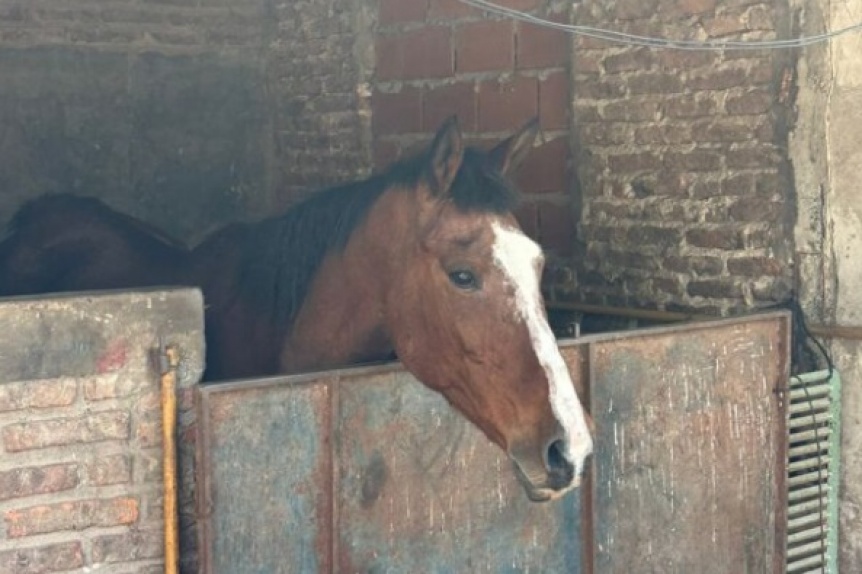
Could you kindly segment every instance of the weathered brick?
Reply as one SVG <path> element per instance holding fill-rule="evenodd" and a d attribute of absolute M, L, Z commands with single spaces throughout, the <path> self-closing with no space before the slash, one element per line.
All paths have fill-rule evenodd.
<path fill-rule="evenodd" d="M 736 115 L 756 115 L 768 112 L 772 105 L 773 101 L 773 96 L 769 91 L 763 90 L 751 90 L 741 94 L 728 96 L 725 103 L 725 109 L 729 114 Z"/>
<path fill-rule="evenodd" d="M 710 120 L 699 122 L 693 126 L 693 140 L 697 142 L 742 142 L 751 141 L 756 138 L 756 134 L 757 124 L 753 124 L 750 119 L 734 117 L 718 117 Z"/>
<path fill-rule="evenodd" d="M 668 249 L 679 245 L 682 241 L 682 230 L 675 228 L 663 227 L 644 225 L 630 227 L 627 234 L 627 240 L 629 244 L 635 246 L 650 245 L 656 246 L 662 249 Z"/>
<path fill-rule="evenodd" d="M 759 279 L 752 284 L 751 291 L 754 298 L 758 301 L 763 301 L 771 303 L 786 301 L 791 294 L 793 289 L 791 282 L 783 278 L 763 278 Z"/>
<path fill-rule="evenodd" d="M 714 115 L 718 107 L 716 99 L 708 94 L 692 94 L 676 95 L 668 97 L 662 104 L 662 111 L 664 115 L 673 118 L 687 118 Z"/>
<path fill-rule="evenodd" d="M 573 105 L 575 122 L 579 124 L 595 122 L 602 122 L 603 120 L 599 111 L 599 105 L 592 103 L 586 103 L 576 100 Z"/>
<path fill-rule="evenodd" d="M 572 69 L 576 75 L 588 75 L 593 76 L 602 72 L 602 52 L 597 50 L 576 50 L 572 57 Z"/>
<path fill-rule="evenodd" d="M 459 19 L 468 16 L 474 16 L 479 14 L 477 10 L 457 0 L 434 0 L 430 2 L 429 11 L 429 18 L 433 20 L 444 20 Z"/>
<path fill-rule="evenodd" d="M 702 171 L 715 171 L 720 169 L 722 157 L 720 153 L 711 151 L 701 150 L 695 150 L 687 152 L 672 152 L 664 154 L 663 158 L 663 162 L 666 169 L 701 172 Z"/>
<path fill-rule="evenodd" d="M 600 76 L 588 82 L 578 83 L 574 92 L 575 97 L 582 99 L 604 100 L 624 97 L 627 92 L 627 85 L 624 78 L 616 76 Z"/>
<path fill-rule="evenodd" d="M 742 67 L 723 67 L 700 72 L 693 72 L 689 77 L 686 83 L 687 87 L 692 90 L 719 90 L 737 87 L 751 86 L 750 79 L 748 70 Z"/>
<path fill-rule="evenodd" d="M 612 74 L 621 72 L 642 71 L 650 68 L 655 60 L 655 53 L 646 48 L 633 48 L 623 52 L 609 55 L 602 60 L 601 64 L 605 71 Z"/>
<path fill-rule="evenodd" d="M 721 274 L 724 268 L 724 263 L 720 258 L 708 256 L 669 256 L 662 259 L 662 265 L 664 269 L 677 273 L 687 274 L 692 272 L 698 275 L 714 276 Z"/>
<path fill-rule="evenodd" d="M 435 131 L 447 117 L 453 114 L 457 114 L 460 127 L 466 131 L 475 131 L 477 124 L 477 89 L 475 84 L 471 82 L 463 82 L 427 89 L 424 96 L 424 102 L 423 127 L 425 131 Z"/>
<path fill-rule="evenodd" d="M 538 80 L 532 77 L 516 76 L 510 81 L 502 82 L 493 80 L 482 82 L 479 86 L 479 129 L 483 131 L 504 131 L 516 129 L 538 113 Z"/>
<path fill-rule="evenodd" d="M 92 402 L 128 396 L 130 394 L 135 391 L 137 387 L 136 383 L 127 377 L 122 377 L 107 375 L 86 378 L 83 384 L 83 390 L 85 399 Z"/>
<path fill-rule="evenodd" d="M 655 56 L 659 66 L 663 69 L 673 71 L 693 70 L 698 68 L 711 69 L 715 66 L 719 58 L 716 52 L 700 51 L 687 51 L 669 49 L 665 50 L 658 50 Z"/>
<path fill-rule="evenodd" d="M 567 137 L 559 137 L 535 148 L 528 154 L 519 167 L 516 176 L 516 181 L 523 192 L 532 193 L 563 192 L 568 184 L 569 143 Z"/>
<path fill-rule="evenodd" d="M 69 490 L 78 486 L 78 466 L 72 463 L 21 468 L 0 472 L 0 501 Z"/>
<path fill-rule="evenodd" d="M 661 168 L 662 163 L 660 154 L 652 152 L 639 152 L 635 153 L 626 153 L 609 155 L 608 160 L 608 164 L 612 172 L 619 174 L 634 173 Z"/>
<path fill-rule="evenodd" d="M 618 0 L 615 5 L 614 14 L 617 19 L 623 20 L 642 19 L 650 17 L 656 12 L 658 0 Z"/>
<path fill-rule="evenodd" d="M 616 275 L 616 279 L 628 283 L 636 276 L 629 272 L 633 270 L 646 271 L 654 271 L 658 269 L 658 258 L 650 256 L 645 256 L 639 253 L 631 251 L 621 251 L 612 249 L 602 253 L 601 260 L 606 267 L 622 270 Z"/>
<path fill-rule="evenodd" d="M 136 482 L 145 483 L 152 483 L 162 481 L 162 459 L 160 450 L 156 448 L 144 451 L 138 454 L 135 459 L 136 475 Z"/>
<path fill-rule="evenodd" d="M 782 159 L 781 155 L 775 146 L 767 145 L 759 145 L 755 147 L 749 147 L 731 150 L 726 151 L 725 162 L 728 169 L 741 169 L 772 168 L 776 167 L 781 163 Z"/>
<path fill-rule="evenodd" d="M 453 72 L 453 58 L 449 28 L 444 26 L 428 26 L 390 36 L 378 37 L 376 41 L 377 69 L 377 78 L 383 80 L 398 80 L 449 77 Z"/>
<path fill-rule="evenodd" d="M 20 548 L 12 550 L 0 551 L 0 571 L 9 574 L 45 574 L 59 572 L 67 572 L 84 567 L 84 555 L 81 542 L 77 541 L 61 543 L 29 548 Z"/>
<path fill-rule="evenodd" d="M 78 501 L 36 506 L 22 509 L 7 510 L 4 514 L 7 535 L 10 539 L 62 531 L 77 531 L 95 527 L 108 527 L 132 524 L 137 521 L 139 512 L 137 499 L 128 497 Z"/>
<path fill-rule="evenodd" d="M 634 95 L 651 94 L 670 94 L 682 92 L 684 89 L 684 84 L 679 74 L 672 72 L 644 72 L 630 75 L 627 79 L 630 94 Z"/>
<path fill-rule="evenodd" d="M 681 13 L 685 15 L 692 15 L 705 13 L 714 11 L 718 0 L 677 0 L 676 5 Z"/>
<path fill-rule="evenodd" d="M 676 278 L 669 278 L 655 277 L 651 279 L 650 290 L 653 293 L 663 293 L 674 296 L 680 296 L 684 293 L 682 282 Z"/>
<path fill-rule="evenodd" d="M 749 30 L 747 22 L 743 17 L 742 13 L 738 12 L 726 12 L 719 16 L 702 19 L 701 23 L 708 36 L 712 38 L 718 38 L 741 33 Z"/>
<path fill-rule="evenodd" d="M 159 445 L 161 441 L 161 424 L 159 420 L 147 419 L 138 420 L 135 426 L 135 439 L 141 447 L 146 448 Z"/>
<path fill-rule="evenodd" d="M 49 447 L 102 441 L 127 439 L 130 435 L 129 413 L 121 411 L 111 411 L 80 417 L 27 422 L 8 425 L 2 429 L 3 444 L 8 452 L 14 452 Z"/>
<path fill-rule="evenodd" d="M 131 474 L 132 470 L 131 457 L 125 454 L 117 454 L 97 458 L 88 465 L 86 474 L 87 484 L 95 486 L 103 486 L 115 484 L 125 484 L 131 482 Z"/>
<path fill-rule="evenodd" d="M 541 79 L 539 85 L 539 107 L 540 123 L 543 129 L 549 130 L 558 129 L 564 129 L 568 127 L 568 114 L 570 98 L 568 74 L 561 71 L 552 73 Z"/>
<path fill-rule="evenodd" d="M 744 248 L 744 243 L 743 236 L 740 230 L 729 228 L 716 228 L 712 229 L 694 229 L 687 232 L 685 237 L 690 246 L 721 250 L 738 250 Z"/>
<path fill-rule="evenodd" d="M 408 22 L 419 22 L 423 21 L 427 13 L 428 5 L 428 0 L 380 0 L 378 11 L 378 17 L 380 24 L 384 25 Z"/>
<path fill-rule="evenodd" d="M 658 125 L 650 125 L 640 126 L 635 129 L 633 137 L 635 143 L 643 145 L 656 144 L 674 144 L 692 142 L 690 125 Z M 628 134 L 627 140 L 631 138 L 631 134 Z"/>
<path fill-rule="evenodd" d="M 500 21 L 483 21 L 466 23 L 456 28 L 456 72 L 504 71 L 513 69 L 515 58 L 515 50 L 514 27 L 510 19 Z"/>
<path fill-rule="evenodd" d="M 780 201 L 775 201 L 762 197 L 757 196 L 753 197 L 745 197 L 735 200 L 728 210 L 729 216 L 736 221 L 767 222 L 774 221 L 780 218 L 784 210 L 784 203 Z"/>
<path fill-rule="evenodd" d="M 372 97 L 373 128 L 375 133 L 379 135 L 412 133 L 420 131 L 422 126 L 422 92 L 419 88 L 403 87 L 399 92 L 391 93 L 376 92 Z"/>
<path fill-rule="evenodd" d="M 713 299 L 720 298 L 739 298 L 742 294 L 742 289 L 740 285 L 734 281 L 723 279 L 711 279 L 709 280 L 702 280 L 690 281 L 687 286 L 687 291 L 690 296 L 696 296 Z"/>
<path fill-rule="evenodd" d="M 27 409 L 36 409 L 69 406 L 77 399 L 77 382 L 73 379 L 63 379 L 59 380 L 33 381 L 0 384 L 0 412 Z"/>
<path fill-rule="evenodd" d="M 570 38 L 565 32 L 522 22 L 518 26 L 517 59 L 517 67 L 521 69 L 544 68 L 560 67 L 565 65 L 568 59 L 570 51 Z"/>
<path fill-rule="evenodd" d="M 595 146 L 617 145 L 630 142 L 632 138 L 632 133 L 629 125 L 622 123 L 600 122 L 598 123 L 589 123 L 582 126 L 579 131 L 581 143 L 588 145 Z"/>
<path fill-rule="evenodd" d="M 130 562 L 161 557 L 164 550 L 164 544 L 163 533 L 159 530 L 143 530 L 117 534 L 98 536 L 92 540 L 92 559 L 97 564 Z"/>
<path fill-rule="evenodd" d="M 779 260 L 769 257 L 756 257 L 746 256 L 728 259 L 727 264 L 728 272 L 733 275 L 737 275 L 749 277 L 774 276 L 779 276 L 783 274 L 785 266 Z"/>
<path fill-rule="evenodd" d="M 632 99 L 628 100 L 615 102 L 609 102 L 600 109 L 600 114 L 603 119 L 613 121 L 620 121 L 639 122 L 654 121 L 659 118 L 660 102 L 656 100 L 638 99 Z"/>

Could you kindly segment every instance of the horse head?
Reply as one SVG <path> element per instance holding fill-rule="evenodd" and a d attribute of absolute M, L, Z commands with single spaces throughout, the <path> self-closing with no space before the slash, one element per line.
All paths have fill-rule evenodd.
<path fill-rule="evenodd" d="M 400 360 L 425 384 L 436 390 L 507 453 L 528 496 L 535 501 L 553 500 L 579 485 L 581 473 L 593 447 L 587 416 L 548 323 L 540 289 L 544 258 L 541 247 L 521 231 L 512 212 L 516 192 L 506 178 L 532 147 L 539 127 L 535 120 L 488 152 L 466 147 L 454 117 L 442 125 L 426 153 L 400 214 L 413 238 L 404 242 L 389 288 L 384 322 Z"/>

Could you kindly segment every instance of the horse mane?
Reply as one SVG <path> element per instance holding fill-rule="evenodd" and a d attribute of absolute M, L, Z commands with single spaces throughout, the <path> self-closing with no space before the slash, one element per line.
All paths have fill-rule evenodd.
<path fill-rule="evenodd" d="M 387 189 L 413 190 L 420 184 L 429 164 L 427 153 L 400 160 L 384 172 L 360 181 L 336 186 L 314 193 L 282 214 L 255 224 L 242 224 L 241 245 L 243 263 L 236 295 L 240 296 L 246 303 L 258 306 L 261 313 L 270 317 L 275 328 L 282 332 L 289 329 L 302 305 L 312 282 L 322 262 L 330 252 L 343 250 L 355 230 L 362 225 L 373 206 Z M 515 189 L 493 165 L 487 152 L 468 146 L 449 193 L 452 201 L 459 210 L 498 213 L 511 212 L 517 204 L 518 195 Z"/>

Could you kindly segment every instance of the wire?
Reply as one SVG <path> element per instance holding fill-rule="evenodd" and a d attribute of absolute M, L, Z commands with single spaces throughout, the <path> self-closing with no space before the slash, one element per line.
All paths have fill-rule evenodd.
<path fill-rule="evenodd" d="M 842 35 L 856 31 L 862 31 L 862 22 L 857 23 L 831 32 L 785 40 L 743 41 L 699 40 L 677 40 L 629 34 L 595 27 L 565 24 L 552 21 L 517 10 L 501 6 L 486 0 L 458 0 L 464 4 L 477 8 L 493 14 L 509 17 L 513 19 L 563 31 L 572 34 L 635 46 L 676 49 L 681 50 L 704 50 L 709 51 L 783 49 L 803 47 L 828 41 Z"/>

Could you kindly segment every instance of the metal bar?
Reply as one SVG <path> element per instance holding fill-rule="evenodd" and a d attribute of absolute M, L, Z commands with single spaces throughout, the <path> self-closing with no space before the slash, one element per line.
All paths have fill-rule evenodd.
<path fill-rule="evenodd" d="M 175 346 L 169 345 L 163 348 L 160 343 L 161 375 L 161 389 L 163 457 L 164 497 L 163 506 L 164 510 L 165 574 L 178 574 L 179 560 L 177 488 L 176 425 L 176 388 L 177 378 L 176 373 L 179 362 L 179 354 Z"/>
<path fill-rule="evenodd" d="M 818 554 L 795 561 L 788 565 L 788 574 L 793 574 L 800 573 L 804 570 L 805 573 L 815 572 L 822 574 L 822 569 L 809 570 L 809 568 L 816 567 L 822 567 L 823 563 L 822 556 Z"/>
<path fill-rule="evenodd" d="M 811 468 L 815 468 L 828 466 L 829 458 L 827 455 L 819 458 L 815 456 L 815 457 L 806 458 L 791 462 L 788 466 L 788 471 L 791 473 L 800 471 Z"/>
<path fill-rule="evenodd" d="M 788 498 L 792 502 L 810 498 L 816 496 L 822 492 L 828 492 L 828 485 L 817 485 L 789 492 Z"/>
<path fill-rule="evenodd" d="M 788 544 L 793 545 L 798 545 L 799 543 L 806 542 L 816 539 L 821 539 L 826 530 L 825 527 L 821 528 L 821 525 L 817 524 L 814 527 L 804 530 L 796 532 L 788 536 Z"/>
<path fill-rule="evenodd" d="M 577 311 L 594 314 L 614 315 L 622 317 L 663 322 L 703 321 L 716 319 L 716 317 L 707 315 L 642 309 L 625 308 L 570 302 L 547 302 L 546 305 L 549 310 L 560 310 Z M 862 340 L 862 326 L 848 326 L 818 325 L 807 325 L 808 331 L 813 335 L 831 339 Z"/>
<path fill-rule="evenodd" d="M 820 470 L 808 473 L 791 477 L 788 481 L 789 488 L 794 488 L 802 485 L 820 482 L 824 479 L 828 477 L 828 470 L 821 471 Z"/>
<path fill-rule="evenodd" d="M 838 574 L 838 540 L 839 520 L 838 522 L 840 468 L 841 462 L 840 452 L 841 438 L 841 407 L 842 385 L 840 374 L 836 371 L 832 371 L 831 379 L 833 390 L 833 398 L 830 411 L 831 415 L 831 430 L 829 444 L 829 452 L 833 454 L 829 467 L 829 484 L 827 526 L 827 544 L 826 571 L 831 574 Z"/>
<path fill-rule="evenodd" d="M 797 518 L 788 521 L 788 530 L 797 530 L 806 527 L 812 524 L 820 524 L 819 516 L 814 514 L 810 514 Z"/>
<path fill-rule="evenodd" d="M 796 517 L 802 514 L 810 513 L 813 511 L 818 511 L 821 506 L 826 504 L 828 499 L 828 494 L 824 494 L 822 497 L 812 500 L 789 505 L 789 516 L 793 516 Z"/>
<path fill-rule="evenodd" d="M 825 426 L 814 430 L 807 430 L 795 432 L 790 432 L 790 443 L 809 442 L 815 442 L 821 446 L 821 448 L 824 452 L 828 452 L 828 445 L 824 444 L 831 434 L 831 430 L 829 426 Z"/>

